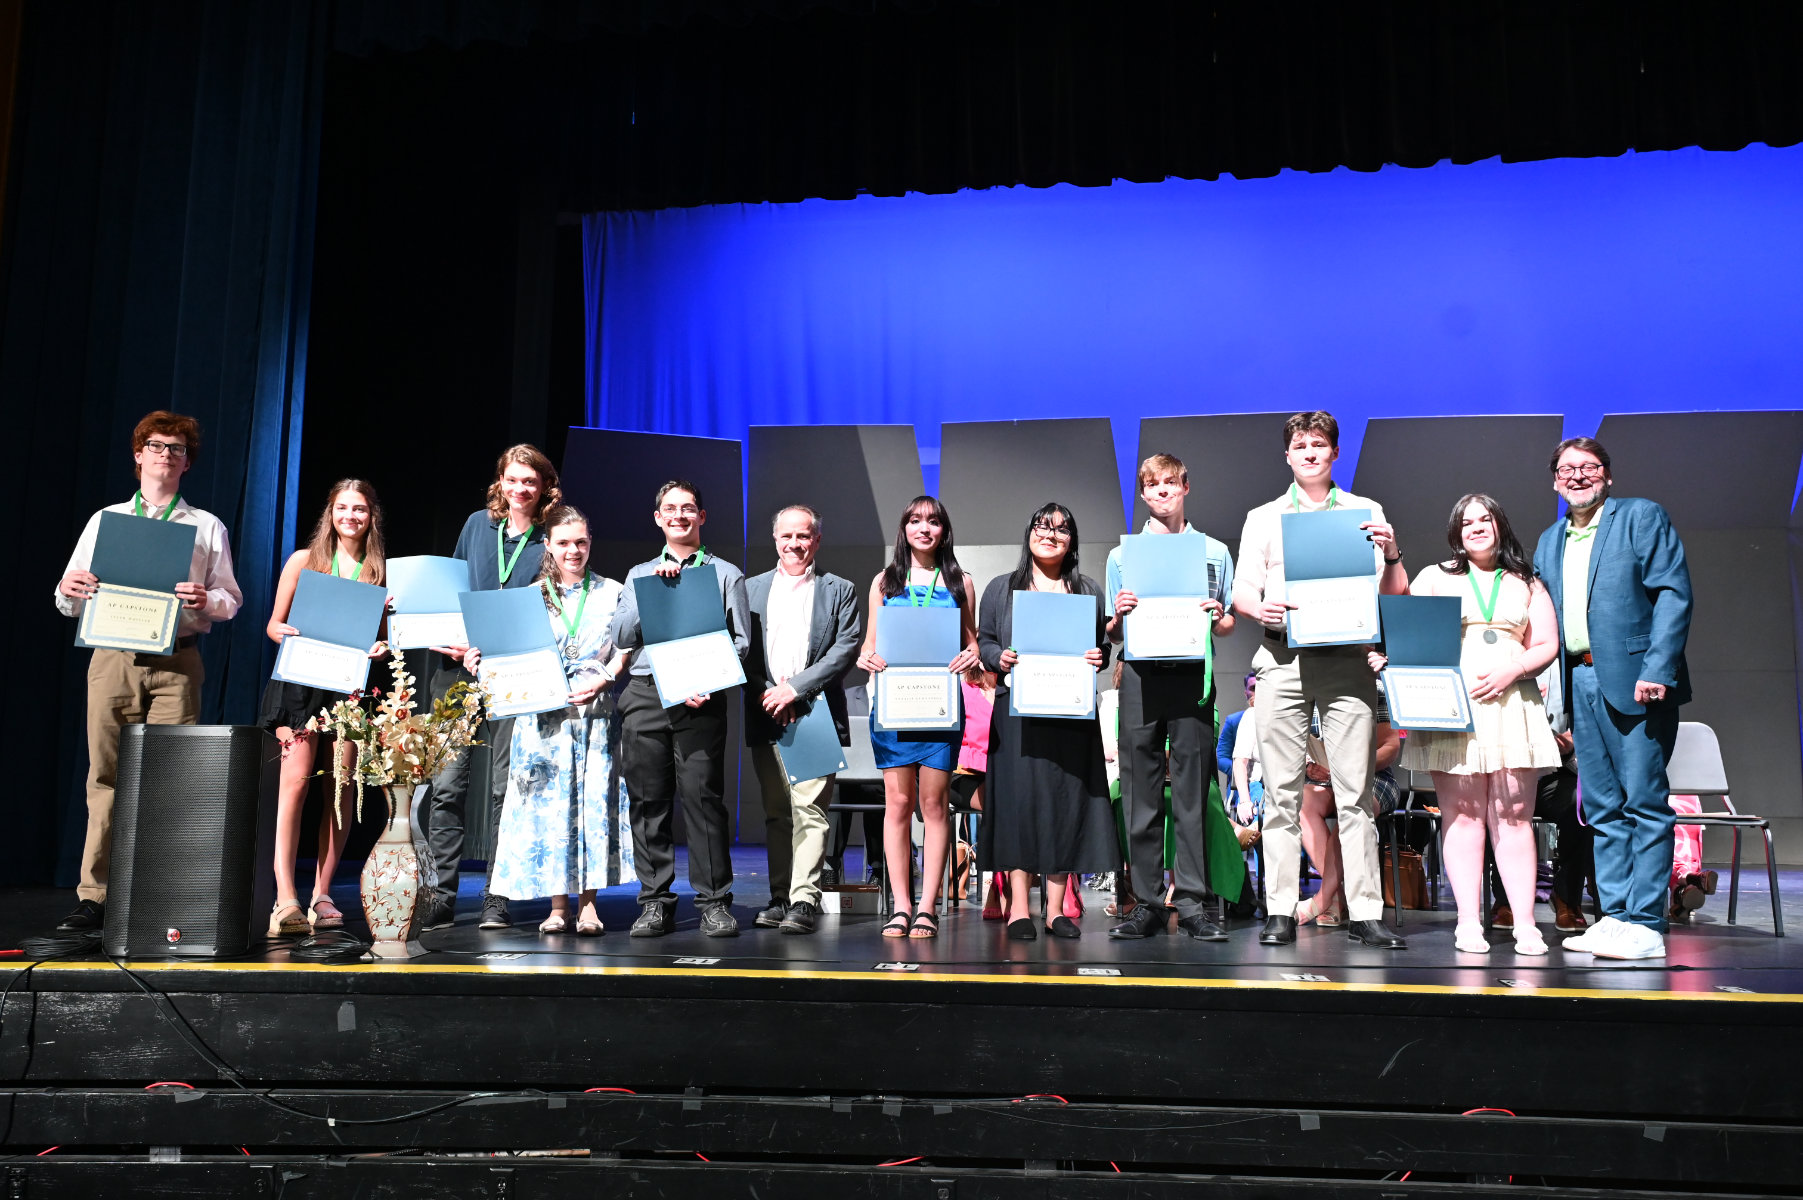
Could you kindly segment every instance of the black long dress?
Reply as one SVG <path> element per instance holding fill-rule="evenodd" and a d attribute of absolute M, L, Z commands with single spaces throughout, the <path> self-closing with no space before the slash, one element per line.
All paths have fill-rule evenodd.
<path fill-rule="evenodd" d="M 979 870 L 1021 870 L 1049 874 L 1105 872 L 1118 869 L 1122 858 L 1108 788 L 1099 721 L 1013 715 L 1006 684 L 997 684 L 991 728 L 982 829 L 977 851 Z M 988 583 L 980 604 L 979 652 L 986 668 L 1001 675 L 999 656 L 1012 644 L 1012 577 L 1004 575 Z M 1097 583 L 1079 576 L 1079 591 L 1098 598 L 1097 645 L 1109 654 Z"/>

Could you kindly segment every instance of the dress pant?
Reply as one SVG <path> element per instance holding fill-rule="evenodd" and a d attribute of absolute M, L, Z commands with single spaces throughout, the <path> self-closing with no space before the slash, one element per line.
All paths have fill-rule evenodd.
<path fill-rule="evenodd" d="M 1204 839 L 1204 806 L 1215 763 L 1214 700 L 1205 664 L 1125 661 L 1120 688 L 1120 737 L 1122 809 L 1133 893 L 1140 903 L 1162 909 L 1164 885 L 1166 743 L 1168 739 L 1171 788 L 1171 821 L 1175 844 L 1173 905 L 1181 917 L 1203 912 L 1208 883 Z"/>
<path fill-rule="evenodd" d="M 715 693 L 699 709 L 681 705 L 664 709 L 650 676 L 633 675 L 619 700 L 625 777 L 629 792 L 635 864 L 641 887 L 639 903 L 675 906 L 673 816 L 676 797 L 680 791 L 688 837 L 689 878 L 699 906 L 731 903 L 732 872 L 729 823 L 723 797 L 728 693 Z"/>
<path fill-rule="evenodd" d="M 1355 921 L 1381 919 L 1384 909 L 1371 787 L 1375 770 L 1374 715 L 1376 681 L 1367 663 L 1368 646 L 1293 649 L 1282 639 L 1267 636 L 1252 660 L 1257 673 L 1256 718 L 1265 791 L 1264 832 L 1267 910 L 1272 916 L 1292 916 L 1298 903 L 1301 847 L 1299 817 L 1312 710 L 1318 707 L 1338 820 L 1348 918 Z"/>
<path fill-rule="evenodd" d="M 86 788 L 88 818 L 77 892 L 80 899 L 105 904 L 109 874 L 111 825 L 121 727 L 134 724 L 187 725 L 196 724 L 204 669 L 197 646 L 192 643 L 166 656 L 107 649 L 94 649 L 88 670 L 87 729 L 90 762 Z"/>
<path fill-rule="evenodd" d="M 1591 666 L 1575 665 L 1571 677 L 1574 747 L 1583 788 L 1584 816 L 1595 834 L 1594 853 L 1600 914 L 1663 932 L 1667 929 L 1666 896 L 1673 864 L 1675 815 L 1669 805 L 1669 788 L 1666 771 L 1678 731 L 1679 706 L 1668 702 L 1652 704 L 1643 715 L 1620 714 L 1608 704 Z"/>
<path fill-rule="evenodd" d="M 751 746 L 750 750 L 766 813 L 767 850 L 771 900 L 792 903 L 806 902 L 819 906 L 821 869 L 826 850 L 829 825 L 828 818 L 834 775 L 789 784 L 774 745 Z"/>
<path fill-rule="evenodd" d="M 460 867 L 465 848 L 466 808 L 471 776 L 469 748 L 458 753 L 434 778 L 424 804 L 423 818 L 437 877 L 436 892 L 454 902 L 460 882 Z M 509 772 L 513 717 L 486 721 L 479 726 L 475 737 L 490 747 L 490 770 L 487 781 L 492 835 L 498 837 Z M 442 698 L 457 681 L 475 682 L 473 676 L 460 666 L 440 669 L 434 674 L 432 692 L 434 699 Z M 483 897 L 488 895 L 485 883 Z"/>

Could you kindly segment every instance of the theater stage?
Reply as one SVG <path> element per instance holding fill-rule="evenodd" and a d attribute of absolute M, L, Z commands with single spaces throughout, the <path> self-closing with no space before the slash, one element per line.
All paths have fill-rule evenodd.
<path fill-rule="evenodd" d="M 183 1194 L 316 1195 L 713 1195 L 1116 1196 L 1125 1175 L 1140 1195 L 1287 1195 L 1584 1194 L 1796 1194 L 1803 1175 L 1803 945 L 1772 937 L 1764 890 L 1743 890 L 1739 927 L 1725 926 L 1725 886 L 1695 926 L 1674 930 L 1664 964 L 1611 964 L 1556 949 L 1545 959 L 1455 954 L 1450 913 L 1408 913 L 1406 952 L 1364 950 L 1336 931 L 1305 929 L 1294 948 L 1262 949 L 1248 921 L 1223 945 L 1166 937 L 1114 943 L 1093 891 L 1082 940 L 1011 943 L 973 907 L 950 915 L 937 942 L 882 939 L 877 917 L 828 918 L 811 938 L 750 929 L 758 880 L 741 871 L 739 939 L 704 939 L 685 900 L 677 933 L 659 941 L 629 940 L 630 888 L 603 898 L 604 938 L 541 937 L 528 926 L 485 934 L 467 923 L 424 937 L 431 954 L 401 966 L 290 963 L 280 948 L 234 962 L 51 962 L 10 979 L 0 1049 L 10 1093 L 5 1127 L 11 1195 L 113 1193 L 154 1180 Z M 59 900 L 11 895 L 6 928 Z M 575 1152 L 563 1157 L 445 1157 L 450 1150 Z M 144 1166 L 151 1147 L 180 1147 L 182 1161 Z"/>

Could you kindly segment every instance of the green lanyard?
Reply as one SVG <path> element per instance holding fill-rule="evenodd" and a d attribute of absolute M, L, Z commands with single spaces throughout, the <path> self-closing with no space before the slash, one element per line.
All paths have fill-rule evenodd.
<path fill-rule="evenodd" d="M 910 604 L 915 607 L 925 607 L 933 594 L 936 590 L 941 571 L 935 567 L 934 575 L 923 597 L 917 601 L 914 597 L 910 585 L 909 594 Z"/>
<path fill-rule="evenodd" d="M 347 577 L 343 576 L 340 569 L 338 552 L 334 550 L 331 566 L 331 573 L 335 576 L 355 580 L 360 578 L 361 570 L 363 564 L 360 560 L 354 564 L 354 570 L 352 575 Z"/>
<path fill-rule="evenodd" d="M 555 610 L 558 614 L 572 643 L 576 641 L 583 614 L 589 594 L 591 575 L 585 570 L 581 588 L 581 598 L 572 621 L 558 595 L 559 587 L 554 583 L 550 583 L 549 594 Z"/>
<path fill-rule="evenodd" d="M 507 522 L 503 520 L 496 528 L 497 536 L 497 566 L 499 581 L 503 586 L 507 583 L 524 549 L 536 528 L 536 525 L 529 525 L 520 538 L 511 557 L 504 556 L 504 534 Z"/>
<path fill-rule="evenodd" d="M 1293 512 L 1301 513 L 1302 509 L 1298 485 L 1293 482 L 1290 489 L 1289 495 Z M 1325 508 L 1331 510 L 1337 507 L 1339 496 L 1336 485 L 1330 483 L 1330 486 L 1326 500 Z"/>
<path fill-rule="evenodd" d="M 708 548 L 703 544 L 698 547 L 696 560 L 693 566 L 698 567 L 706 563 L 708 556 Z M 670 553 L 667 543 L 660 553 L 661 558 L 681 564 L 683 560 L 677 558 Z"/>
<path fill-rule="evenodd" d="M 1485 624 L 1493 623 L 1503 570 L 1499 568 L 1494 571 L 1489 599 L 1487 603 L 1476 582 L 1477 568 L 1468 568 L 1468 583 L 1476 599 Z"/>
<path fill-rule="evenodd" d="M 134 515 L 141 517 L 145 516 L 145 507 L 141 489 L 134 494 Z M 172 517 L 175 507 L 182 500 L 178 492 L 171 500 L 159 519 L 167 521 Z"/>

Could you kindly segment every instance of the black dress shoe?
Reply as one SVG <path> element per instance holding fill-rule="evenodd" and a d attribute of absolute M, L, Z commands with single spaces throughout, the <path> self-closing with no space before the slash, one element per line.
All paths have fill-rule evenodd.
<path fill-rule="evenodd" d="M 1406 939 L 1390 930 L 1379 919 L 1378 920 L 1352 921 L 1348 924 L 1348 937 L 1369 947 L 1391 949 L 1406 949 Z"/>
<path fill-rule="evenodd" d="M 1082 936 L 1081 929 L 1075 921 L 1068 917 L 1061 914 L 1053 918 L 1046 926 L 1047 936 L 1063 939 L 1077 939 Z"/>
<path fill-rule="evenodd" d="M 1029 918 L 1021 918 L 1008 922 L 1006 929 L 1006 935 L 1009 940 L 1024 941 L 1036 940 L 1037 936 L 1033 921 Z"/>
<path fill-rule="evenodd" d="M 1292 916 L 1271 915 L 1267 920 L 1259 938 L 1260 945 L 1272 946 L 1293 944 L 1296 939 L 1296 919 Z"/>
<path fill-rule="evenodd" d="M 1221 942 L 1228 940 L 1228 933 L 1204 913 L 1197 912 L 1186 916 L 1180 916 L 1177 923 L 1179 930 L 1194 940 Z"/>
<path fill-rule="evenodd" d="M 62 919 L 56 927 L 57 932 L 100 932 L 104 924 L 104 904 L 85 899 L 79 901 L 75 909 Z"/>
<path fill-rule="evenodd" d="M 478 929 L 491 930 L 510 928 L 513 923 L 509 913 L 506 898 L 493 895 L 487 895 L 483 898 L 481 915 L 478 924 Z"/>
<path fill-rule="evenodd" d="M 700 930 L 706 936 L 715 938 L 734 937 L 739 935 L 740 929 L 738 921 L 726 904 L 713 904 L 703 908 L 701 913 Z"/>
<path fill-rule="evenodd" d="M 436 895 L 433 899 L 422 927 L 422 931 L 430 931 L 453 927 L 455 918 L 455 896 Z"/>
<path fill-rule="evenodd" d="M 802 901 L 789 906 L 779 926 L 781 932 L 785 934 L 810 934 L 816 931 L 819 910 L 813 903 Z"/>
<path fill-rule="evenodd" d="M 672 928 L 670 906 L 654 902 L 644 904 L 640 915 L 630 928 L 629 936 L 636 938 L 662 937 L 670 933 Z"/>
<path fill-rule="evenodd" d="M 787 901 L 773 899 L 768 906 L 758 912 L 754 918 L 754 926 L 762 928 L 779 928 L 782 924 L 788 909 Z"/>
<path fill-rule="evenodd" d="M 1162 906 L 1142 902 L 1134 908 L 1121 923 L 1110 929 L 1109 936 L 1116 939 L 1139 939 L 1164 929 L 1166 912 Z"/>

